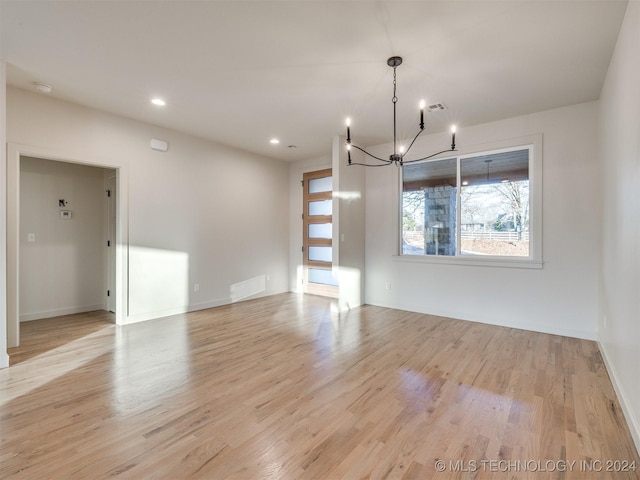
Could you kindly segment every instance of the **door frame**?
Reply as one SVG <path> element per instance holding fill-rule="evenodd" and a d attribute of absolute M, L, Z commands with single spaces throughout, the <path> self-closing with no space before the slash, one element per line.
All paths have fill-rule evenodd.
<path fill-rule="evenodd" d="M 337 298 L 339 294 L 339 287 L 331 285 L 312 283 L 308 282 L 308 267 L 316 267 L 326 269 L 325 262 L 315 262 L 308 259 L 308 251 L 310 246 L 326 246 L 333 247 L 333 238 L 325 239 L 310 240 L 308 236 L 308 226 L 312 223 L 308 214 L 307 205 L 307 201 L 322 200 L 332 200 L 333 195 L 333 191 L 311 194 L 307 192 L 308 185 L 308 181 L 313 179 L 333 176 L 332 168 L 326 168 L 319 170 L 315 170 L 303 173 L 302 185 L 303 187 L 302 202 L 303 206 L 302 223 L 302 251 L 303 257 L 302 261 L 303 291 L 305 293 L 332 297 Z M 328 221 L 333 224 L 333 208 L 331 216 L 318 216 L 315 219 L 325 223 Z M 331 266 L 333 271 L 333 260 Z"/>
<path fill-rule="evenodd" d="M 20 158 L 25 156 L 96 167 L 114 169 L 116 173 L 116 266 L 115 270 L 116 288 L 116 324 L 125 324 L 128 299 L 127 277 L 128 265 L 127 247 L 128 243 L 128 225 L 126 214 L 128 207 L 128 198 L 121 193 L 128 191 L 128 174 L 127 167 L 123 165 L 116 165 L 111 162 L 89 156 L 78 158 L 72 153 L 46 148 L 11 143 L 7 143 L 7 318 L 7 348 L 19 346 L 20 337 L 19 332 L 20 324 L 19 297 L 20 193 Z"/>
<path fill-rule="evenodd" d="M 105 302 L 106 310 L 112 313 L 117 312 L 117 301 L 115 285 L 116 265 L 116 258 L 115 251 L 117 243 L 117 211 L 116 207 L 117 185 L 117 172 L 113 169 L 105 169 L 104 184 L 106 197 L 105 220 L 106 251 L 105 256 L 105 268 L 106 272 L 105 293 Z"/>

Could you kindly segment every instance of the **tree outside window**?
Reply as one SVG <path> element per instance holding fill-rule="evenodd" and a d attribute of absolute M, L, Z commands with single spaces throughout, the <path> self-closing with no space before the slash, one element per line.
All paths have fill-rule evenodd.
<path fill-rule="evenodd" d="M 408 255 L 468 255 L 529 257 L 529 214 L 530 210 L 529 179 L 529 146 L 492 153 L 404 165 L 403 170 L 402 223 L 402 253 Z"/>

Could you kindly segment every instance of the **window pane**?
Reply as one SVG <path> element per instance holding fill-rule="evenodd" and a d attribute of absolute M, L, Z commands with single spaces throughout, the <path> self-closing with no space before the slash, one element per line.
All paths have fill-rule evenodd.
<path fill-rule="evenodd" d="M 519 150 L 461 159 L 461 255 L 529 256 L 529 149 Z"/>
<path fill-rule="evenodd" d="M 330 176 L 328 177 L 310 179 L 308 185 L 308 190 L 310 194 L 316 193 L 327 192 L 332 191 L 332 177 Z"/>
<path fill-rule="evenodd" d="M 332 274 L 331 270 L 327 269 L 309 268 L 308 271 L 308 281 L 312 283 L 316 283 L 335 286 L 338 286 L 338 282 Z"/>
<path fill-rule="evenodd" d="M 456 185 L 457 175 L 456 158 L 407 165 L 403 166 L 402 231 L 402 253 L 417 255 L 444 255 L 451 256 L 456 254 Z"/>
<path fill-rule="evenodd" d="M 326 246 L 308 246 L 308 259 L 311 261 L 315 261 L 332 262 L 332 247 Z"/>
<path fill-rule="evenodd" d="M 308 238 L 319 238 L 328 239 L 332 238 L 332 223 L 324 223 L 320 224 L 308 224 Z"/>
<path fill-rule="evenodd" d="M 332 215 L 332 200 L 324 200 L 320 201 L 314 201 L 308 202 L 308 215 L 312 216 L 327 215 Z"/>

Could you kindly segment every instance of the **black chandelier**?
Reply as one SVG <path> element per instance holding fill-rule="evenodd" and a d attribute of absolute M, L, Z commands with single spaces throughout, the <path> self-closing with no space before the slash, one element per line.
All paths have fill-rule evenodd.
<path fill-rule="evenodd" d="M 425 103 L 423 99 L 420 103 L 420 115 L 419 130 L 407 148 L 398 145 L 396 130 L 396 106 L 398 99 L 396 93 L 396 69 L 403 61 L 402 57 L 394 56 L 387 59 L 387 64 L 393 68 L 393 95 L 392 99 L 393 107 L 393 152 L 388 159 L 381 158 L 366 151 L 366 150 L 351 143 L 351 122 L 348 117 L 346 121 L 347 129 L 347 136 L 346 143 L 348 158 L 348 166 L 357 165 L 369 167 L 377 167 L 391 165 L 401 166 L 405 164 L 417 162 L 429 159 L 446 152 L 456 151 L 455 144 L 455 139 L 456 125 L 451 126 L 452 139 L 451 148 L 434 153 L 425 157 L 409 160 L 404 159 L 419 136 L 424 130 L 424 113 Z M 352 162 L 351 155 L 351 148 L 354 148 L 362 152 L 367 156 L 380 162 L 373 164 Z"/>

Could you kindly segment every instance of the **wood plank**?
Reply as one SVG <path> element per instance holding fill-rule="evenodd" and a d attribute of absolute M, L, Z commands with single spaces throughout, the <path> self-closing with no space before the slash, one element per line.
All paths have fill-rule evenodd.
<path fill-rule="evenodd" d="M 285 294 L 127 326 L 115 326 L 109 314 L 91 313 L 24 323 L 20 348 L 11 350 L 11 368 L 0 371 L 0 477 L 4 479 L 62 478 L 67 479 L 106 478 L 323 479 L 358 478 L 384 479 L 437 478 L 537 478 L 532 472 L 491 472 L 497 461 L 520 462 L 575 461 L 574 471 L 549 473 L 545 478 L 640 479 L 640 462 L 595 342 L 473 323 L 367 305 L 341 314 L 331 312 L 331 298 Z M 636 462 L 636 472 L 579 472 L 580 464 L 600 460 Z M 445 461 L 446 471 L 436 471 L 437 460 Z M 474 462 L 477 471 L 462 471 Z"/>

